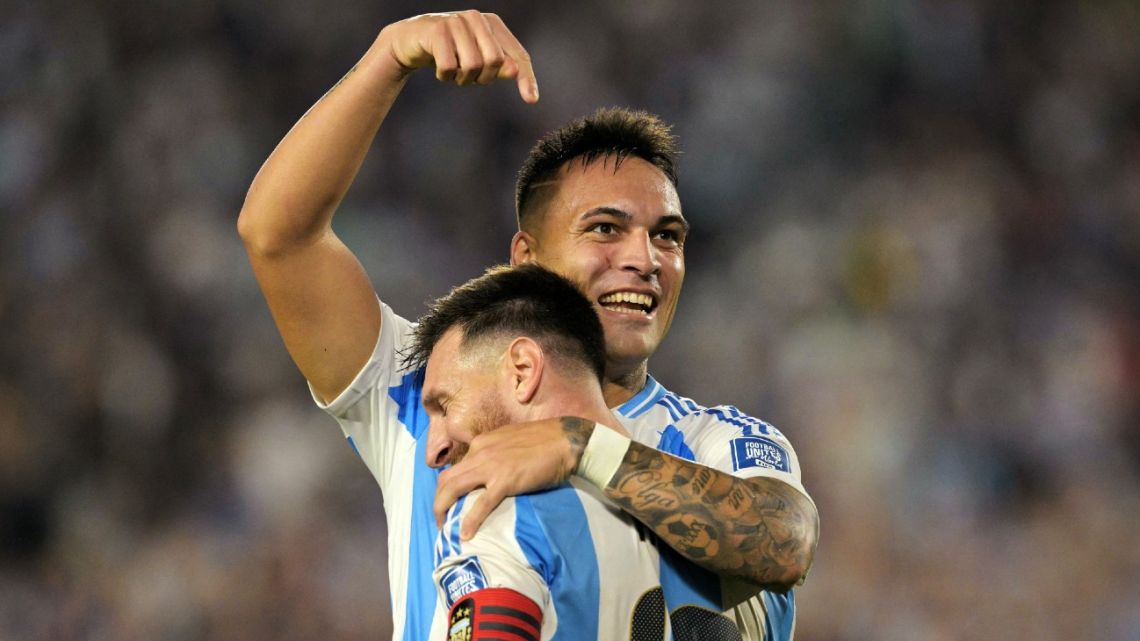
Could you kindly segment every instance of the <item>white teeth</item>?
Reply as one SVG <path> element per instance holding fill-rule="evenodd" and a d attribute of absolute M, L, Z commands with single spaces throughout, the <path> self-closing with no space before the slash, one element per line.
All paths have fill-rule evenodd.
<path fill-rule="evenodd" d="M 628 303 L 640 306 L 647 310 L 651 308 L 653 304 L 653 299 L 649 295 L 630 292 L 619 292 L 600 297 L 599 302 L 603 304 L 622 303 Z"/>

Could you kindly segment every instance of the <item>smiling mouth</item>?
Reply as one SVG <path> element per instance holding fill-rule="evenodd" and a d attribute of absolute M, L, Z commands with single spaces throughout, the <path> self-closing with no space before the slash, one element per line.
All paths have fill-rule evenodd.
<path fill-rule="evenodd" d="M 629 315 L 648 316 L 652 314 L 658 303 L 651 295 L 631 292 L 616 292 L 602 296 L 598 300 L 598 304 L 606 310 Z"/>

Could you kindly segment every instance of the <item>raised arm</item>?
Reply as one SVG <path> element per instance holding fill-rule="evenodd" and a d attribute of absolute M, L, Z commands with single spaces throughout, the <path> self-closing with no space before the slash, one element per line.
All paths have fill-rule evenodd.
<path fill-rule="evenodd" d="M 745 479 L 632 442 L 607 480 L 597 484 L 622 509 L 652 529 L 662 541 L 698 565 L 721 576 L 739 577 L 772 591 L 789 590 L 805 576 L 812 562 L 818 538 L 818 514 L 812 501 L 784 481 L 762 477 Z M 463 461 L 440 474 L 435 505 L 438 520 L 461 495 L 477 487 L 487 489 L 467 512 L 461 526 L 462 536 L 470 536 L 503 498 L 557 485 L 579 470 L 583 452 L 595 429 L 607 429 L 580 418 L 562 417 L 503 427 L 475 436 Z"/>
<path fill-rule="evenodd" d="M 533 104 L 539 97 L 528 54 L 496 15 L 468 11 L 418 16 L 385 27 L 362 58 L 292 128 L 263 165 L 249 189 L 237 226 L 257 279 L 290 355 L 318 395 L 328 402 L 339 395 L 369 358 L 380 328 L 380 309 L 372 286 L 360 263 L 330 228 L 333 215 L 353 181 L 382 122 L 413 70 L 434 66 L 437 79 L 459 85 L 489 84 L 498 79 L 516 79 L 522 99 Z"/>

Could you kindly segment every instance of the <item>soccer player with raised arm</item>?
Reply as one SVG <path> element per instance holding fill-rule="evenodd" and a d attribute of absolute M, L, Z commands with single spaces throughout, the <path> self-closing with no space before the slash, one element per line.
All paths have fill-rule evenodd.
<path fill-rule="evenodd" d="M 616 474 L 600 490 L 674 551 L 717 576 L 713 606 L 730 604 L 746 638 L 788 638 L 795 606 L 789 589 L 807 574 L 819 534 L 816 508 L 800 484 L 800 470 L 790 444 L 777 430 L 730 407 L 707 408 L 667 391 L 648 374 L 647 362 L 669 329 L 684 276 L 684 243 L 688 229 L 676 190 L 673 138 L 656 118 L 639 112 L 607 111 L 571 124 L 539 142 L 521 173 L 517 190 L 519 230 L 509 246 L 512 264 L 536 262 L 572 280 L 596 307 L 607 340 L 603 396 L 634 440 L 619 447 L 593 438 L 592 422 L 548 419 L 507 426 L 475 437 L 464 460 L 440 474 L 426 463 L 446 458 L 446 452 L 428 450 L 427 418 L 421 406 L 423 370 L 403 367 L 397 355 L 406 345 L 413 326 L 379 301 L 360 263 L 332 230 L 331 221 L 385 117 L 412 72 L 430 66 L 440 80 L 465 85 L 513 79 L 526 103 L 538 101 L 538 88 L 527 52 L 496 15 L 468 11 L 421 16 L 386 26 L 356 65 L 298 121 L 266 161 L 250 188 L 237 224 L 253 269 L 286 346 L 321 407 L 335 418 L 382 488 L 388 522 L 389 569 L 396 640 L 423 639 L 445 614 L 436 609 L 431 572 L 438 521 L 458 498 L 479 487 L 484 493 L 465 510 L 461 538 L 468 537 L 505 497 L 557 486 L 579 471 L 582 456 L 620 457 Z"/>

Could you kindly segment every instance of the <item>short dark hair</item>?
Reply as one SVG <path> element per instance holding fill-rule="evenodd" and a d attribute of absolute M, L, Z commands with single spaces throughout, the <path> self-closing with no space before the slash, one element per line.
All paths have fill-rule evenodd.
<path fill-rule="evenodd" d="M 600 109 L 590 116 L 578 119 L 542 137 L 530 151 L 519 173 L 516 185 L 516 213 L 520 229 L 533 220 L 537 205 L 544 199 L 535 197 L 536 188 L 552 180 L 563 165 L 580 158 L 584 166 L 599 158 L 613 158 L 615 172 L 625 157 L 632 155 L 648 162 L 660 169 L 676 187 L 678 182 L 675 165 L 678 153 L 676 138 L 671 131 L 672 127 L 653 114 L 643 111 L 613 107 Z"/>
<path fill-rule="evenodd" d="M 592 305 L 575 285 L 561 276 L 534 264 L 524 264 L 516 267 L 500 266 L 489 268 L 483 275 L 453 289 L 450 293 L 434 302 L 427 314 L 420 319 L 414 331 L 412 344 L 404 356 L 405 364 L 414 367 L 424 366 L 436 344 L 450 328 L 462 328 L 462 344 L 466 345 L 483 338 L 502 335 L 525 336 L 536 340 L 545 352 L 568 363 L 577 364 L 602 380 L 605 367 L 605 348 L 603 328 Z"/>

